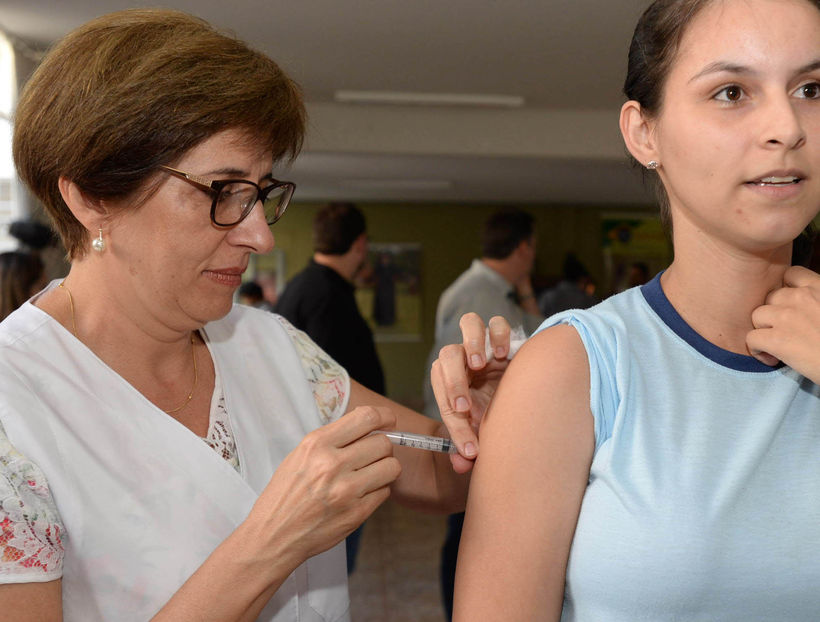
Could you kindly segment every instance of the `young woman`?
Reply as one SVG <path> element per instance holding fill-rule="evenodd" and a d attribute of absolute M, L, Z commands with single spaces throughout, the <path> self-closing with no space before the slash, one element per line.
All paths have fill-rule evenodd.
<path fill-rule="evenodd" d="M 658 0 L 649 7 L 637 26 L 630 53 L 620 127 L 629 152 L 658 178 L 675 248 L 674 262 L 652 282 L 607 300 L 591 310 L 562 313 L 549 319 L 513 360 L 481 425 L 481 448 L 470 490 L 456 585 L 456 620 L 571 620 L 621 622 L 640 620 L 815 620 L 820 601 L 820 361 L 820 276 L 802 268 L 790 268 L 792 243 L 820 210 L 820 4 L 815 0 Z"/>

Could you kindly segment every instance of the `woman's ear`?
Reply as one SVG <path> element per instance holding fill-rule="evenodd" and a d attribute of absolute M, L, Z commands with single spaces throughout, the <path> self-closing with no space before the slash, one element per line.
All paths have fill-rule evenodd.
<path fill-rule="evenodd" d="M 99 201 L 91 199 L 72 181 L 65 177 L 61 176 L 58 181 L 58 187 L 62 197 L 71 212 L 83 226 L 91 232 L 95 232 L 102 228 L 108 215 L 104 205 Z"/>
<path fill-rule="evenodd" d="M 647 117 L 637 101 L 629 100 L 622 107 L 620 117 L 620 128 L 627 149 L 638 162 L 645 166 L 651 161 L 657 162 L 661 160 L 655 144 L 655 123 Z"/>

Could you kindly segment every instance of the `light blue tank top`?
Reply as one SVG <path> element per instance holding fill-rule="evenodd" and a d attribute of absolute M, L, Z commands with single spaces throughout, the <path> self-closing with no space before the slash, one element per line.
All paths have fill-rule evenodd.
<path fill-rule="evenodd" d="M 591 622 L 686 621 L 787 621 L 820 620 L 820 387 L 786 366 L 771 368 L 750 357 L 725 351 L 704 340 L 685 323 L 664 296 L 658 276 L 647 285 L 621 293 L 588 310 L 563 312 L 548 319 L 541 328 L 565 322 L 577 328 L 588 354 L 591 378 L 591 410 L 594 416 L 595 454 L 570 554 L 562 620 Z"/>

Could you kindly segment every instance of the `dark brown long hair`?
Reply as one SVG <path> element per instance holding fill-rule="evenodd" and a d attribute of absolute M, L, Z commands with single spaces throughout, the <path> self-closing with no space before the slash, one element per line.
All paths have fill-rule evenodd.
<path fill-rule="evenodd" d="M 43 276 L 44 268 L 43 264 L 39 257 L 27 252 L 14 251 L 10 252 L 0 253 L 0 320 L 4 319 L 21 305 L 33 294 L 32 289 Z"/>
<path fill-rule="evenodd" d="M 655 0 L 645 11 L 637 23 L 629 49 L 628 66 L 623 91 L 627 98 L 638 102 L 645 114 L 654 118 L 661 112 L 665 84 L 686 29 L 698 14 L 716 0 Z M 632 158 L 633 165 L 641 167 L 645 180 L 654 190 L 660 206 L 661 218 L 665 229 L 671 233 L 672 227 L 668 197 L 657 174 L 644 168 Z M 820 10 L 820 0 L 806 0 L 812 4 Z"/>

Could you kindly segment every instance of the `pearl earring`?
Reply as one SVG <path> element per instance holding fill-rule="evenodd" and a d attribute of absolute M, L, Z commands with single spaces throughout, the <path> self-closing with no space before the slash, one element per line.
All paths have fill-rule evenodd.
<path fill-rule="evenodd" d="M 655 170 L 659 168 L 660 164 L 657 160 L 651 160 L 647 163 L 646 168 L 649 170 Z"/>
<path fill-rule="evenodd" d="M 102 236 L 102 230 L 100 227 L 98 237 L 93 240 L 92 245 L 93 250 L 99 253 L 103 252 L 106 246 L 105 242 Z"/>

